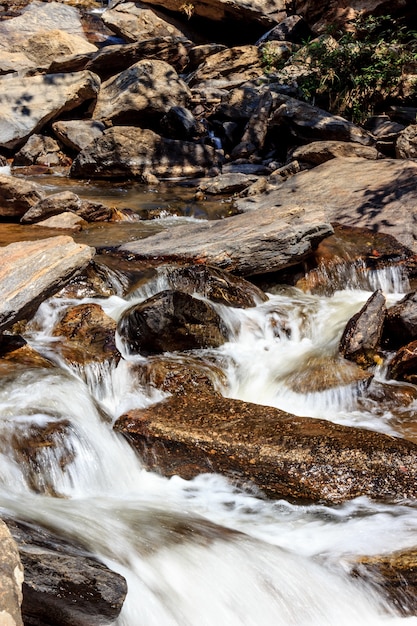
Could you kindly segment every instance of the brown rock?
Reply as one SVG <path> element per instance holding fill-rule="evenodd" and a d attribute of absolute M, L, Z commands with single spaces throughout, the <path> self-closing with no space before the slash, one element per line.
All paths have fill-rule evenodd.
<path fill-rule="evenodd" d="M 328 421 L 295 416 L 276 409 L 197 392 L 193 395 L 174 396 L 145 410 L 134 410 L 121 417 L 114 427 L 126 436 L 139 451 L 147 466 L 167 476 L 177 474 L 187 480 L 203 472 L 219 472 L 257 486 L 272 498 L 287 498 L 300 501 L 339 503 L 361 495 L 380 500 L 399 500 L 417 497 L 417 445 L 378 433 L 334 424 Z"/>
<path fill-rule="evenodd" d="M 107 316 L 98 304 L 91 303 L 77 305 L 68 309 L 64 315 L 54 327 L 52 332 L 53 336 L 63 338 L 56 344 L 62 355 L 68 362 L 82 365 L 92 362 L 102 362 L 109 361 L 117 363 L 120 358 L 115 342 L 116 321 Z"/>
<path fill-rule="evenodd" d="M 68 191 L 64 191 L 62 192 L 54 193 L 40 200 L 35 204 L 22 216 L 21 221 L 22 224 L 32 224 L 61 213 L 70 211 L 76 213 L 81 205 L 81 200 L 76 193 Z"/>
<path fill-rule="evenodd" d="M 211 55 L 202 63 L 192 75 L 188 82 L 190 86 L 202 84 L 220 87 L 231 87 L 236 85 L 240 85 L 247 81 L 257 78 L 263 74 L 262 60 L 260 51 L 258 46 L 239 46 L 227 49 Z"/>
<path fill-rule="evenodd" d="M 415 159 L 417 156 L 417 124 L 411 124 L 399 133 L 396 143 L 395 147 L 396 157 L 402 159 Z"/>
<path fill-rule="evenodd" d="M 384 325 L 383 334 L 383 345 L 389 349 L 397 349 L 405 344 L 417 339 L 417 292 L 413 292 L 408 294 L 401 300 L 387 310 L 387 314 Z"/>
<path fill-rule="evenodd" d="M 52 128 L 58 139 L 66 146 L 78 153 L 84 148 L 88 146 L 94 139 L 101 137 L 101 136 L 105 129 L 105 125 L 97 120 L 71 120 L 67 121 L 61 120 L 53 123 Z"/>
<path fill-rule="evenodd" d="M 16 543 L 12 537 L 8 528 L 4 521 L 0 519 L 0 569 L 1 573 L 0 580 L 0 615 L 1 621 L 4 626 L 23 626 L 21 611 L 22 597 L 23 567 L 19 555 Z"/>
<path fill-rule="evenodd" d="M 372 295 L 358 313 L 349 320 L 346 326 L 340 341 L 339 352 L 347 359 L 355 362 L 364 367 L 368 367 L 373 365 L 378 362 L 380 358 L 378 354 L 380 347 L 383 326 L 386 313 L 385 298 L 381 291 L 377 290 Z"/>
<path fill-rule="evenodd" d="M 227 341 L 227 331 L 220 317 L 211 306 L 202 300 L 194 298 L 189 294 L 178 291 L 165 290 L 148 299 L 139 305 L 135 305 L 123 313 L 117 326 L 117 331 L 131 354 L 151 355 L 165 352 L 191 350 L 197 348 L 217 347 Z"/>
<path fill-rule="evenodd" d="M 0 175 L 0 215 L 3 217 L 20 217 L 41 199 L 45 197 L 45 192 L 41 186 L 17 177 L 6 175 Z"/>
<path fill-rule="evenodd" d="M 318 165 L 336 157 L 358 157 L 375 160 L 380 156 L 377 149 L 371 146 L 364 146 L 357 143 L 341 141 L 315 141 L 297 148 L 292 153 L 291 158 L 314 165 Z"/>
<path fill-rule="evenodd" d="M 417 341 L 415 340 L 400 348 L 389 363 L 387 376 L 396 380 L 400 380 L 415 384 L 417 383 Z"/>
<path fill-rule="evenodd" d="M 311 357 L 303 363 L 302 369 L 294 372 L 286 378 L 286 385 L 291 389 L 297 393 L 304 394 L 320 392 L 330 389 L 338 388 L 341 386 L 356 386 L 360 388 L 368 386 L 373 376 L 372 374 L 365 372 L 358 366 L 344 359 L 327 357 Z"/>
<path fill-rule="evenodd" d="M 70 165 L 72 161 L 68 156 L 63 153 L 61 148 L 57 141 L 51 137 L 40 135 L 32 135 L 21 149 L 15 155 L 13 161 L 13 166 L 41 165 L 50 166 L 59 166 L 64 167 Z"/>

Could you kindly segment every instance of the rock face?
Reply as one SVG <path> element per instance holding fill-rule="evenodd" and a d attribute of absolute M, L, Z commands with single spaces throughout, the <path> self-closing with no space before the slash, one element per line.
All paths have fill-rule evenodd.
<path fill-rule="evenodd" d="M 157 60 L 143 60 L 136 63 L 123 72 L 111 78 L 102 84 L 93 115 L 95 119 L 111 122 L 115 124 L 130 124 L 139 117 L 144 126 L 151 120 L 155 122 L 173 106 L 186 106 L 191 96 L 191 92 L 172 67 L 163 61 Z"/>
<path fill-rule="evenodd" d="M 104 132 L 102 136 L 84 149 L 75 159 L 71 168 L 71 176 L 82 178 L 107 178 L 128 177 L 143 178 L 150 174 L 159 177 L 190 177 L 203 175 L 218 164 L 218 156 L 214 148 L 202 144 L 162 138 L 151 130 L 128 126 L 111 128 Z"/>
<path fill-rule="evenodd" d="M 87 265 L 94 255 L 94 249 L 84 245 L 75 244 L 71 237 L 61 236 L 38 241 L 31 241 L 15 243 L 0 249 L 0 331 L 9 327 L 16 321 L 32 314 L 43 300 L 57 291 L 70 280 L 72 276 L 83 269 Z"/>
<path fill-rule="evenodd" d="M 119 335 L 131 354 L 141 354 L 145 356 L 166 352 L 188 350 L 198 348 L 217 347 L 227 340 L 227 331 L 220 317 L 209 304 L 184 292 L 165 290 L 150 298 L 141 304 L 133 306 L 124 313 L 119 321 L 117 328 Z"/>
<path fill-rule="evenodd" d="M 93 100 L 97 95 L 100 84 L 99 77 L 88 71 L 63 74 L 56 74 L 38 75 L 30 77 L 3 77 L 1 81 L 0 106 L 0 147 L 12 149 L 24 143 L 30 135 L 38 132 L 50 121 L 65 111 L 69 111 L 74 109 L 87 101 Z"/>
<path fill-rule="evenodd" d="M 417 163 L 410 160 L 406 161 L 391 159 L 372 161 L 361 158 L 336 158 L 307 171 L 300 172 L 283 183 L 276 190 L 234 202 L 238 211 L 247 211 L 277 204 L 284 208 L 298 204 L 308 207 L 310 216 L 317 214 L 331 222 L 357 226 L 393 235 L 399 242 L 417 251 L 416 213 L 417 187 Z"/>
<path fill-rule="evenodd" d="M 6 626 L 23 626 L 21 613 L 22 595 L 23 569 L 16 544 L 11 535 L 6 524 L 0 519 L 0 566 L 1 570 L 0 583 L 0 623 Z"/>
<path fill-rule="evenodd" d="M 369 431 L 337 425 L 323 420 L 293 416 L 276 409 L 211 395 L 196 394 L 172 397 L 145 410 L 134 410 L 123 416 L 116 423 L 115 428 L 126 436 L 139 451 L 148 467 L 168 476 L 176 474 L 188 479 L 205 472 L 220 472 L 256 485 L 271 497 L 307 501 L 338 503 L 360 496 L 367 496 L 374 499 L 400 500 L 417 495 L 417 444 Z"/>
<path fill-rule="evenodd" d="M 23 597 L 22 612 L 25 625 L 34 626 L 41 624 L 54 624 L 58 626 L 102 626 L 113 623 L 119 614 L 127 591 L 126 581 L 122 576 L 112 571 L 80 547 L 73 545 L 50 532 L 38 527 L 7 518 L 7 523 L 12 535 L 17 543 L 25 574 L 23 586 Z"/>
<path fill-rule="evenodd" d="M 45 192 L 41 186 L 23 179 L 6 175 L 0 175 L 0 216 L 5 217 L 20 217 L 39 201 L 45 197 Z"/>
<path fill-rule="evenodd" d="M 276 271 L 298 263 L 311 254 L 313 249 L 321 239 L 332 233 L 331 225 L 321 222 L 314 222 L 310 219 L 304 221 L 305 215 L 302 209 L 295 207 L 288 213 L 283 212 L 275 205 L 257 212 L 255 220 L 251 214 L 238 215 L 219 221 L 180 226 L 170 231 L 159 233 L 139 242 L 132 242 L 122 245 L 119 249 L 119 253 L 132 255 L 136 258 L 146 260 L 151 264 L 154 258 L 175 262 L 202 263 L 212 265 L 244 276 Z"/>

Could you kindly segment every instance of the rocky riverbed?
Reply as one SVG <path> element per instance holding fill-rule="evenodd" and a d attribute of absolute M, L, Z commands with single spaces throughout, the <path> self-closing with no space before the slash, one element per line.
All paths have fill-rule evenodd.
<path fill-rule="evenodd" d="M 363 403 L 407 407 L 417 400 L 417 328 L 415 279 L 417 270 L 417 98 L 405 87 L 417 79 L 417 65 L 410 65 L 396 97 L 381 103 L 378 111 L 360 125 L 304 101 L 296 80 L 307 71 L 302 52 L 306 39 L 320 37 L 329 23 L 343 27 L 354 6 L 341 11 L 338 3 L 285 2 L 278 0 L 266 4 L 216 1 L 186 5 L 175 0 L 143 3 L 112 1 L 104 11 L 97 2 L 0 2 L 0 214 L 3 245 L 0 249 L 0 375 L 11 378 L 24 368 L 55 368 L 51 354 L 35 351 L 26 340 L 39 306 L 49 298 L 72 300 L 50 332 L 62 360 L 80 371 L 88 364 L 115 366 L 129 353 L 139 357 L 129 366 L 138 386 L 151 386 L 164 400 L 117 416 L 114 427 L 138 450 L 148 468 L 189 479 L 204 472 L 219 472 L 272 498 L 337 505 L 362 495 L 381 502 L 416 501 L 417 435 L 402 438 L 288 413 L 279 409 L 225 397 L 228 389 L 221 362 L 201 358 L 200 351 L 221 347 L 234 334 L 220 310 L 268 306 L 270 289 L 284 288 L 329 295 L 344 287 L 352 267 L 365 282 L 368 271 L 394 269 L 409 287 L 403 299 L 391 306 L 379 288 L 348 322 L 336 351 L 293 379 L 294 389 L 303 393 L 355 385 Z M 6 517 L 2 539 L 8 571 L 1 580 L 2 609 L 19 625 L 21 604 L 24 624 L 111 624 L 120 612 L 126 592 L 125 581 L 82 549 L 40 529 Z M 202 206 L 217 202 L 217 219 L 163 225 L 139 238 L 132 235 L 142 222 L 160 217 L 166 208 L 151 210 L 88 198 L 89 182 L 99 185 L 142 186 L 156 194 L 182 191 Z M 405 614 L 417 614 L 414 590 L 415 549 L 402 558 L 363 559 L 351 572 L 365 578 L 372 568 L 381 572 L 383 583 Z M 19 462 L 27 465 L 34 490 L 55 495 L 53 486 L 36 480 L 43 445 L 57 449 L 69 426 L 64 419 L 53 428 L 40 426 L 12 443 Z M 152 296 L 112 317 L 93 299 L 126 296 L 149 282 Z M 91 226 L 123 227 L 125 235 L 109 246 L 84 238 Z M 286 316 L 270 309 L 271 328 L 277 339 L 292 334 Z M 392 3 L 391 11 L 417 21 L 415 2 Z M 411 581 L 401 600 L 395 592 L 398 575 Z M 282 63 L 281 71 L 272 70 L 267 60 L 272 48 Z M 20 567 L 11 535 L 16 541 L 25 575 L 22 604 Z M 362 7 L 365 14 L 379 14 L 383 1 Z M 44 182 L 52 177 L 66 182 L 61 192 Z M 374 375 L 383 366 L 394 388 Z M 81 184 L 86 193 L 73 191 L 67 183 Z M 82 588 L 94 600 L 79 601 Z"/>

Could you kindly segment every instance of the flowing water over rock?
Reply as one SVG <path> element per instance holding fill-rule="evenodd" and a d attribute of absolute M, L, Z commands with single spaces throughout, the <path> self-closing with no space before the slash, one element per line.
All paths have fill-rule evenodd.
<path fill-rule="evenodd" d="M 188 482 L 176 476 L 169 479 L 147 470 L 127 441 L 111 429 L 114 421 L 130 408 L 144 408 L 164 397 L 164 393 L 150 386 L 138 386 L 130 365 L 146 362 L 143 356 L 129 355 L 120 338 L 117 344 L 124 357 L 120 362 L 70 366 L 60 355 L 53 327 L 66 308 L 87 302 L 60 297 L 45 302 L 25 331 L 25 340 L 53 363 L 50 367 L 30 367 L 0 376 L 1 453 L 0 466 L 0 505 L 3 511 L 56 530 L 86 547 L 127 580 L 129 592 L 116 626 L 328 626 L 417 624 L 417 617 L 400 617 L 389 602 L 370 585 L 350 575 L 357 557 L 414 547 L 417 528 L 416 503 L 382 504 L 359 498 L 341 506 L 307 505 L 265 500 L 259 492 L 242 490 L 237 483 L 215 474 L 203 474 Z M 355 275 L 345 289 L 326 297 L 306 294 L 292 287 L 278 287 L 268 300 L 245 310 L 213 304 L 229 331 L 229 341 L 216 349 L 198 350 L 194 353 L 206 366 L 214 363 L 227 375 L 216 383 L 222 394 L 248 401 L 275 406 L 295 414 L 321 418 L 401 436 L 406 431 L 413 406 L 393 413 L 388 409 L 378 410 L 360 396 L 362 382 L 338 372 L 334 361 L 340 336 L 348 319 L 361 308 L 376 287 L 383 288 L 389 305 L 399 300 L 407 286 L 398 273 L 385 271 L 371 273 L 368 284 Z M 124 310 L 169 286 L 162 273 L 126 297 L 117 296 L 95 300 L 117 322 Z M 316 382 L 318 372 L 326 371 L 326 385 Z M 384 370 L 374 372 L 377 380 L 384 381 Z"/>

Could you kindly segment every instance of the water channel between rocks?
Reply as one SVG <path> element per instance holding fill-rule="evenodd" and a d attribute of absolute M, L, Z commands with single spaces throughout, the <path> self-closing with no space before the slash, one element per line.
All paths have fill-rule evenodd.
<path fill-rule="evenodd" d="M 177 477 L 167 479 L 146 470 L 129 444 L 111 428 L 111 422 L 131 407 L 146 407 L 162 397 L 152 389 L 134 387 L 125 362 L 143 357 L 126 356 L 114 369 L 70 369 L 61 360 L 50 331 L 60 312 L 74 301 L 52 298 L 41 306 L 25 337 L 34 348 L 57 363 L 54 369 L 29 369 L 0 379 L 0 400 L 2 449 L 0 464 L 0 505 L 4 511 L 55 529 L 92 550 L 106 564 L 126 577 L 129 593 L 116 626 L 370 626 L 382 624 L 417 624 L 417 617 L 399 617 L 385 599 L 348 573 L 355 556 L 377 554 L 416 546 L 417 504 L 387 505 L 360 498 L 340 506 L 296 505 L 283 501 L 269 501 L 254 492 L 246 492 L 219 475 L 202 475 L 188 482 Z M 291 382 L 322 356 L 333 356 L 346 321 L 361 307 L 375 287 L 380 286 L 391 304 L 400 298 L 406 287 L 394 273 L 373 273 L 367 290 L 349 286 L 330 297 L 307 295 L 291 287 L 277 287 L 267 302 L 245 311 L 216 306 L 230 331 L 231 341 L 216 350 L 198 352 L 198 358 L 221 365 L 228 378 L 228 396 L 278 407 L 290 412 L 404 436 L 415 407 L 408 407 L 404 415 L 360 404 L 355 388 L 347 386 L 305 395 L 293 392 Z M 104 247 L 143 236 L 187 219 L 218 217 L 216 208 L 210 215 L 186 200 L 187 190 L 172 187 L 165 196 L 148 190 L 140 203 L 183 203 L 185 217 L 166 218 L 146 223 L 97 227 L 75 236 L 77 240 Z M 31 426 L 62 421 L 71 423 L 59 449 L 45 447 L 42 453 L 42 474 L 35 479 L 48 495 L 35 493 L 27 465 L 16 462 L 12 443 Z M 155 280 L 124 298 L 117 296 L 96 300 L 110 316 L 117 320 L 123 310 L 165 287 Z M 125 206 L 140 202 L 134 190 L 118 189 L 104 190 L 101 198 L 97 187 L 90 187 L 91 195 L 109 204 L 109 194 Z M 291 333 L 276 333 L 276 319 L 284 320 Z M 54 181 L 44 180 L 53 191 Z M 135 228 L 146 228 L 141 236 Z"/>

